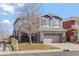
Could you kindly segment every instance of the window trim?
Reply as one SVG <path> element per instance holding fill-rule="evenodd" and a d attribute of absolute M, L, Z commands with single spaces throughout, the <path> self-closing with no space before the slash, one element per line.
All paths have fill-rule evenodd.
<path fill-rule="evenodd" d="M 56 28 L 60 28 L 60 24 L 59 20 L 55 19 L 52 19 L 51 22 L 51 27 Z M 57 24 L 56 25 L 56 23 L 57 23 Z"/>
<path fill-rule="evenodd" d="M 44 27 L 50 27 L 49 23 L 49 19 L 47 18 L 43 18 L 41 21 L 41 26 Z M 45 24 L 45 22 L 46 22 L 46 23 Z"/>

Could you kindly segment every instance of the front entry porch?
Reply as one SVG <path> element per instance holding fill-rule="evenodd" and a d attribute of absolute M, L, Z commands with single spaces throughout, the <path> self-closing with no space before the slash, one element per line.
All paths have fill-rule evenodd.
<path fill-rule="evenodd" d="M 74 33 L 74 35 L 73 35 L 71 40 L 74 40 L 72 41 L 77 43 L 78 42 L 79 44 L 79 31 L 73 31 Z"/>

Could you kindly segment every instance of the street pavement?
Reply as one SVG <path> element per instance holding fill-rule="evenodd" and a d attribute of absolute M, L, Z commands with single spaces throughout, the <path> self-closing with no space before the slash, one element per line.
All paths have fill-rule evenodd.
<path fill-rule="evenodd" d="M 30 53 L 18 54 L 13 54 L 1 55 L 4 56 L 79 56 L 79 51 L 65 51 L 61 52 L 50 52 L 38 53 Z"/>

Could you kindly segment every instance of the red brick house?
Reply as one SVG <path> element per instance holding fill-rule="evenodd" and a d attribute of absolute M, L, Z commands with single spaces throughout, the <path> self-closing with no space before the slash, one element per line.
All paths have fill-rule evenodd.
<path fill-rule="evenodd" d="M 71 17 L 66 19 L 61 23 L 63 24 L 63 28 L 65 28 L 67 30 L 66 35 L 67 41 L 69 42 L 73 42 L 78 40 L 79 38 L 79 17 Z"/>

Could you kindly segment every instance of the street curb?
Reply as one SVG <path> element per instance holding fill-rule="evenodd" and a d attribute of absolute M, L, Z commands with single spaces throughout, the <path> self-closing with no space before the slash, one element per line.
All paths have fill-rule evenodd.
<path fill-rule="evenodd" d="M 4 55 L 13 54 L 20 54 L 33 53 L 39 53 L 52 52 L 62 52 L 64 51 L 60 49 L 57 49 L 53 50 L 34 50 L 22 51 L 0 51 L 0 55 Z"/>
<path fill-rule="evenodd" d="M 41 53 L 54 52 L 66 52 L 75 51 L 79 51 L 79 50 L 73 50 L 65 51 L 62 49 L 55 49 L 51 50 L 34 50 L 22 51 L 0 51 L 0 55 L 6 55 L 19 54 L 23 54 L 36 53 Z"/>

